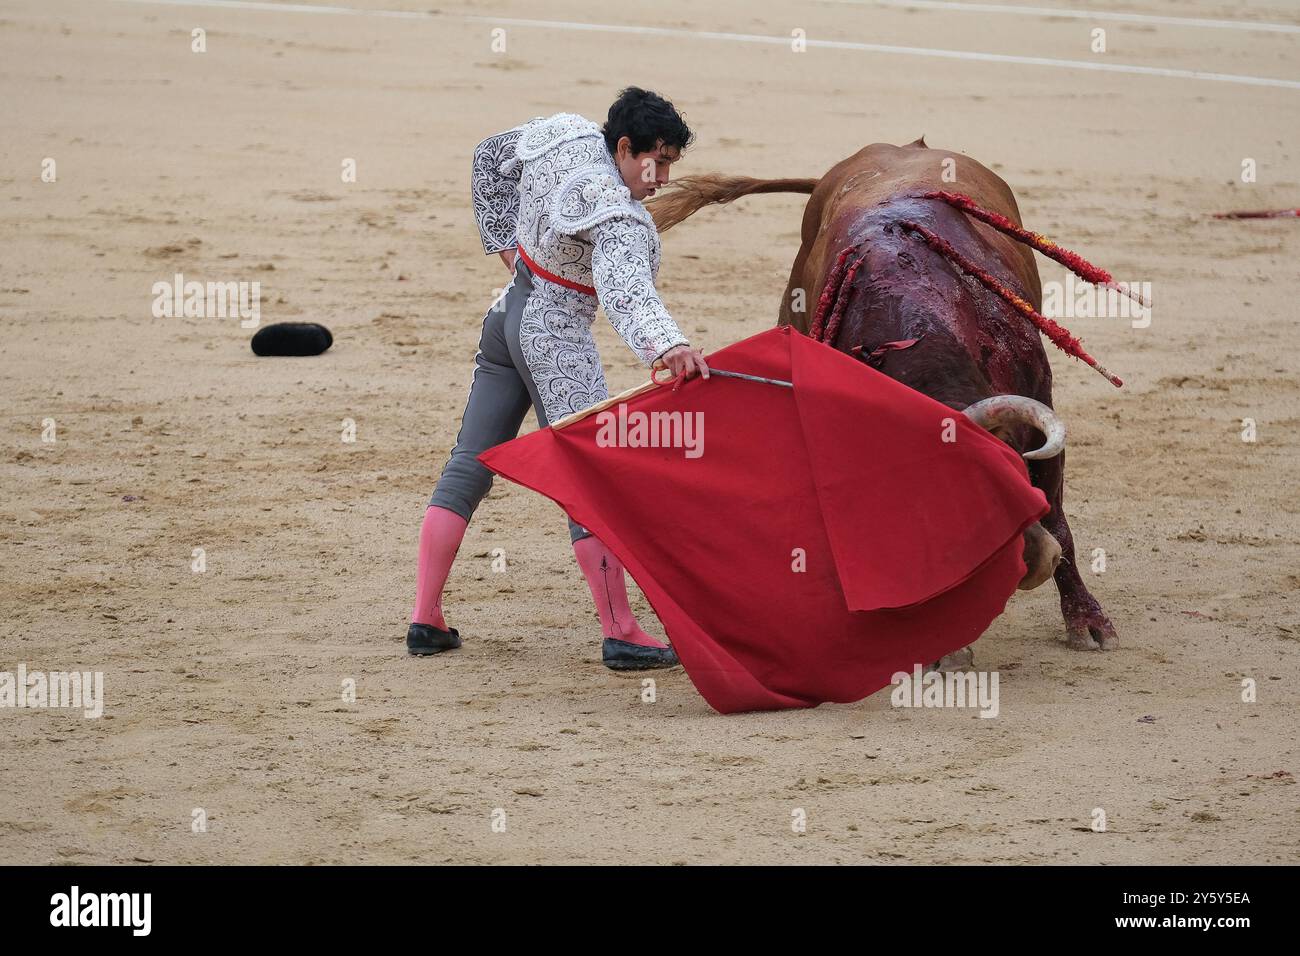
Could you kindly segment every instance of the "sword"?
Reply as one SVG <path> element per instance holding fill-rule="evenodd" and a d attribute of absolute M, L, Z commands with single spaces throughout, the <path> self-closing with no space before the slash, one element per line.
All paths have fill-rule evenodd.
<path fill-rule="evenodd" d="M 714 368 L 709 368 L 710 375 L 717 375 L 785 387 L 792 388 L 793 386 L 792 382 L 785 381 L 748 374 L 722 370 Z"/>
<path fill-rule="evenodd" d="M 782 387 L 793 388 L 792 382 L 769 378 L 743 373 L 728 371 L 710 367 L 709 374 L 773 385 Z M 656 374 L 661 371 L 670 371 L 665 367 L 655 368 L 652 374 L 652 380 L 659 384 L 666 384 L 672 379 L 659 379 Z"/>
<path fill-rule="evenodd" d="M 672 373 L 666 366 L 657 366 L 651 370 L 650 381 L 630 388 L 585 409 L 570 414 L 553 423 L 551 427 L 557 430 L 568 426 L 590 415 L 627 400 L 659 385 L 667 384 L 671 379 L 660 379 L 656 376 L 662 371 Z M 793 388 L 792 382 L 735 372 L 710 368 L 710 374 L 746 380 L 783 387 Z"/>

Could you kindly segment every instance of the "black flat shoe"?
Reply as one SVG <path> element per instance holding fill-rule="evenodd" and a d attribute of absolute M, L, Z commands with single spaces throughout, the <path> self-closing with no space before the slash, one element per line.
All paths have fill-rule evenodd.
<path fill-rule="evenodd" d="M 616 670 L 640 670 L 672 667 L 680 664 L 678 657 L 671 647 L 659 648 L 641 645 L 610 638 L 604 638 L 602 646 L 602 656 L 605 667 Z"/>
<path fill-rule="evenodd" d="M 445 631 L 429 625 L 413 623 L 409 626 L 406 640 L 409 654 L 417 656 L 426 656 L 461 647 L 461 641 L 455 627 Z"/>

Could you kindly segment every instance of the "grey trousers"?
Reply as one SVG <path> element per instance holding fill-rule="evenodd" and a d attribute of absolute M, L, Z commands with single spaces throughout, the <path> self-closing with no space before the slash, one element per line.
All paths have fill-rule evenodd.
<path fill-rule="evenodd" d="M 493 473 L 476 458 L 480 452 L 516 437 L 530 404 L 533 408 L 540 428 L 548 425 L 544 408 L 520 346 L 519 329 L 525 302 L 533 290 L 532 274 L 521 258 L 516 258 L 514 277 L 502 296 L 485 315 L 468 399 L 454 447 L 428 504 L 450 510 L 468 521 L 493 484 Z M 569 519 L 570 538 L 574 542 L 592 533 Z"/>

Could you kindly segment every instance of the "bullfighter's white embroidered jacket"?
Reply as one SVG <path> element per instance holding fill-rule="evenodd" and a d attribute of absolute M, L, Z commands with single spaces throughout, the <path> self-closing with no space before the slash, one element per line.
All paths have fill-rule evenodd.
<path fill-rule="evenodd" d="M 646 366 L 673 347 L 688 343 L 654 288 L 662 252 L 657 229 L 645 205 L 631 198 L 597 124 L 575 114 L 562 113 L 537 119 L 483 140 L 474 151 L 471 186 L 474 209 L 485 253 L 490 254 L 521 246 L 539 267 L 570 282 L 594 288 L 612 325 Z M 520 345 L 551 421 L 608 397 L 603 372 L 591 330 L 598 298 L 535 275 L 520 327 Z"/>

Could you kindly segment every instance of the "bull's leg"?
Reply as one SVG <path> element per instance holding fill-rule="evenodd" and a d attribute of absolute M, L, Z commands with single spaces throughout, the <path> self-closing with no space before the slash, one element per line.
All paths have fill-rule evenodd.
<path fill-rule="evenodd" d="M 974 660 L 973 645 L 968 645 L 945 656 L 928 667 L 926 671 L 934 671 L 947 672 L 967 669 L 973 666 Z"/>
<path fill-rule="evenodd" d="M 1054 574 L 1059 593 L 1068 646 L 1081 650 L 1107 649 L 1116 643 L 1117 637 L 1113 624 L 1084 584 L 1077 565 L 1073 539 L 1063 508 L 1064 453 L 1054 458 L 1029 463 L 1032 483 L 1043 491 L 1051 507 L 1051 512 L 1041 520 L 1042 527 L 1055 537 L 1061 548 L 1061 561 Z"/>

